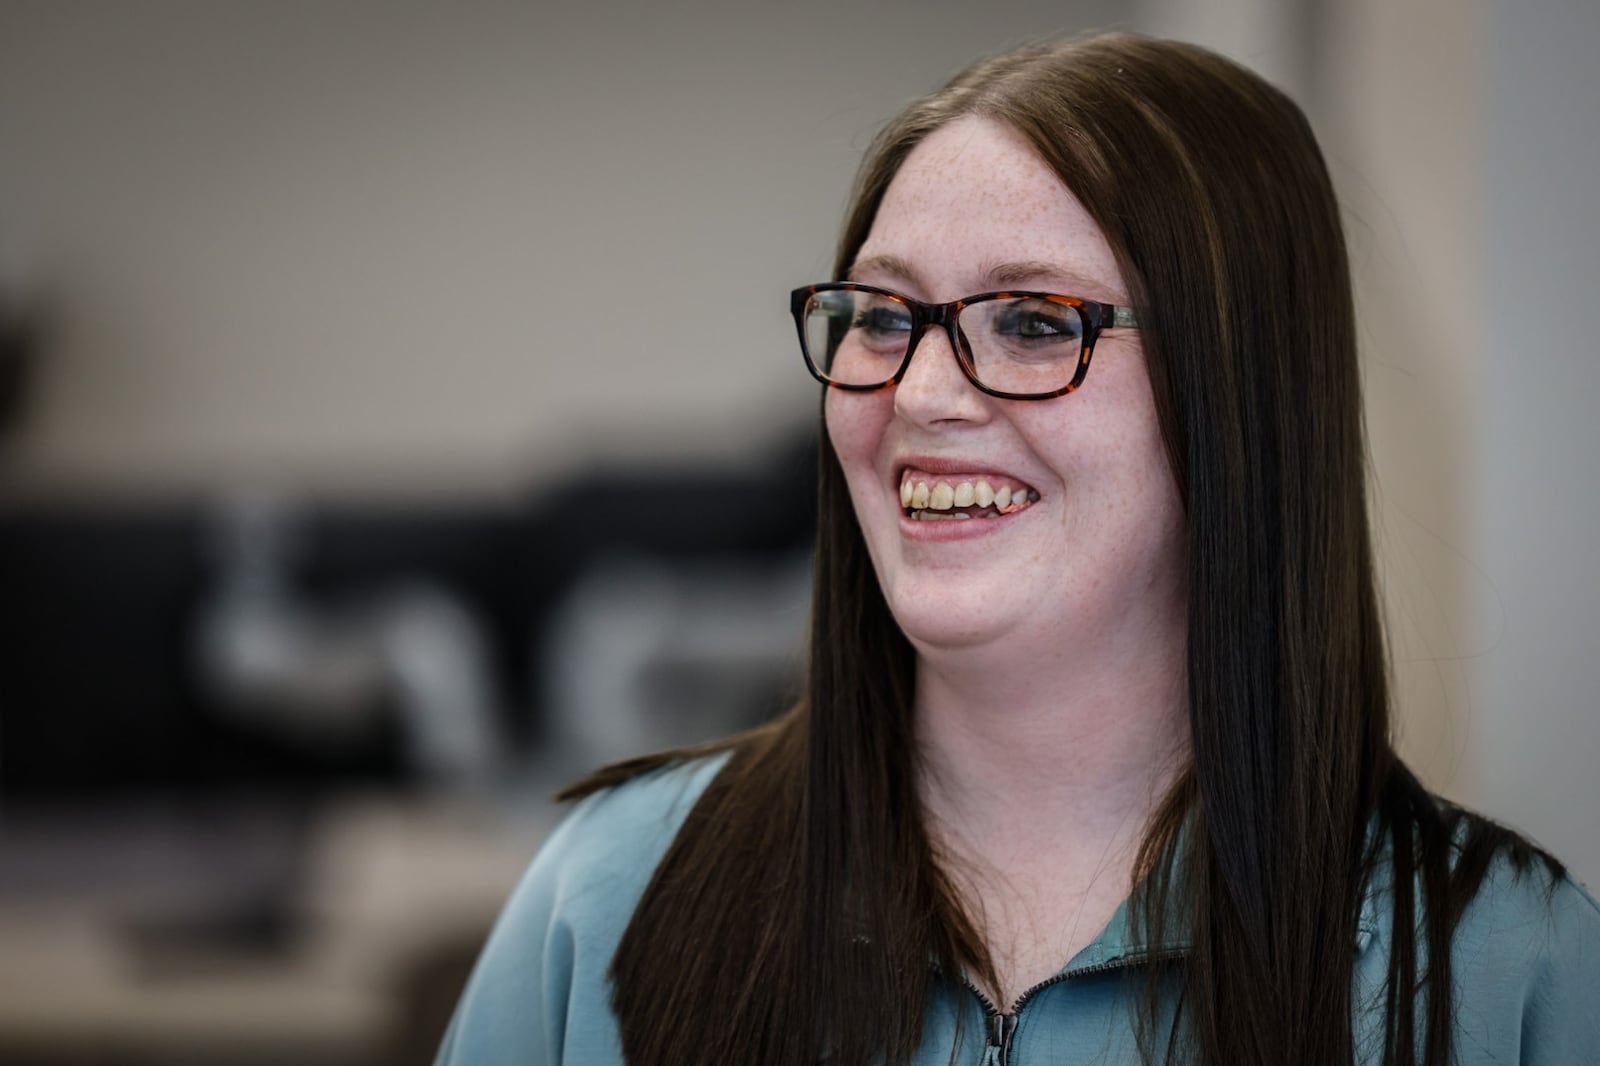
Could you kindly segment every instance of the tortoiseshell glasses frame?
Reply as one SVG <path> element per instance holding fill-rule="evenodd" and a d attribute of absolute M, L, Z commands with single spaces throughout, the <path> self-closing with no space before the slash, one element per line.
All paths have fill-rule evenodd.
<path fill-rule="evenodd" d="M 997 398 L 1016 400 L 1043 400 L 1065 395 L 1080 387 L 1088 371 L 1096 342 L 1103 328 L 1138 328 L 1135 309 L 1060 294 L 1013 290 L 985 292 L 946 303 L 929 304 L 885 288 L 850 282 L 805 285 L 791 292 L 791 307 L 808 370 L 823 385 L 847 391 L 868 392 L 891 388 L 904 378 L 920 338 L 930 326 L 944 329 L 962 371 L 975 388 Z M 991 386 L 980 379 L 972 345 L 958 321 L 963 311 L 978 304 L 1019 300 L 1036 301 L 1074 311 L 1081 327 L 1080 345 L 1067 382 L 1046 390 L 1013 391 Z M 870 295 L 903 309 L 909 320 L 909 329 L 893 331 L 906 333 L 905 350 L 892 374 L 885 378 L 864 383 L 842 381 L 830 376 L 827 353 L 813 353 L 807 322 L 819 307 L 818 299 L 828 293 L 850 293 Z M 837 321 L 829 320 L 827 346 L 835 350 L 854 324 L 839 333 Z M 892 358 L 894 345 L 885 343 L 883 354 Z"/>

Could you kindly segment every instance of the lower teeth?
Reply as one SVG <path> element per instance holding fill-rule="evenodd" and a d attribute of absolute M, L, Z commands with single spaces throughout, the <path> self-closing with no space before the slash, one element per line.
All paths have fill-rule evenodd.
<path fill-rule="evenodd" d="M 1000 516 L 997 512 L 992 511 L 975 513 L 969 512 L 947 512 L 933 511 L 929 509 L 910 509 L 907 514 L 911 519 L 921 521 L 933 521 L 966 520 L 977 518 L 987 519 Z"/>

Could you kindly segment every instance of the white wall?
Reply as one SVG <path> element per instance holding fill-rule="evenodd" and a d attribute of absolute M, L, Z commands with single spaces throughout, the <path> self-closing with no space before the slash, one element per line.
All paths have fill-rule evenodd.
<path fill-rule="evenodd" d="M 1473 468 L 1474 407 L 1479 383 L 1472 319 L 1459 313 L 1463 295 L 1478 291 L 1483 261 L 1483 194 L 1478 157 L 1482 137 L 1481 20 L 1457 0 L 1351 0 L 1327 18 L 1322 40 L 1319 92 L 1329 162 L 1344 207 L 1356 294 L 1370 445 L 1374 534 L 1381 559 L 1403 751 L 1432 786 L 1469 801 L 1474 787 L 1469 753 L 1473 697 L 1465 658 L 1472 654 L 1470 618 L 1484 591 L 1467 517 L 1477 475 Z"/>
<path fill-rule="evenodd" d="M 1589 0 L 1490 0 L 1484 53 L 1485 131 L 1479 159 L 1485 190 L 1485 270 L 1469 317 L 1475 334 L 1471 349 L 1480 367 L 1474 458 L 1478 481 L 1470 523 L 1486 588 L 1475 615 L 1473 675 L 1476 695 L 1471 749 L 1477 795 L 1485 807 L 1529 831 L 1600 887 L 1600 568 L 1594 552 L 1600 543 L 1600 318 L 1600 69 L 1594 58 L 1600 42 L 1600 6 Z"/>
<path fill-rule="evenodd" d="M 871 4 L 822 0 L 800 6 L 727 1 L 678 4 L 118 3 L 0 6 L 0 262 L 10 259 L 56 315 L 35 409 L 10 458 L 12 479 L 53 485 L 194 486 L 242 476 L 297 485 L 490 488 L 516 484 L 591 450 L 736 450 L 786 417 L 808 422 L 814 405 L 787 319 L 787 290 L 825 274 L 850 178 L 868 138 L 887 116 L 979 53 L 1113 17 L 1109 0 Z"/>

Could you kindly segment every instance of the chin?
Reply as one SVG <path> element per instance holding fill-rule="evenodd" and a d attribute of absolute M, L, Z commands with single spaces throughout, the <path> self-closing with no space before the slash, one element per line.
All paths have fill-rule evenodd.
<path fill-rule="evenodd" d="M 890 612 L 905 635 L 919 651 L 976 646 L 997 639 L 1010 629 L 1008 622 L 1016 621 L 997 609 L 995 599 L 986 589 L 952 590 L 946 587 L 897 591 L 887 597 Z"/>

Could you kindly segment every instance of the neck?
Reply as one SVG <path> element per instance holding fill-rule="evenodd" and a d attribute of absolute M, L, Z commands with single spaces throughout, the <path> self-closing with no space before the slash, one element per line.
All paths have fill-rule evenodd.
<path fill-rule="evenodd" d="M 969 648 L 954 656 L 920 654 L 917 665 L 916 704 L 921 792 L 928 830 L 940 860 L 987 947 L 989 994 L 996 1003 L 1010 1003 L 1035 983 L 1055 973 L 1105 926 L 1130 891 L 1139 842 L 1158 805 L 1181 771 L 1188 754 L 1187 695 L 1182 639 L 1155 643 L 1146 654 L 1120 660 L 1101 649 L 1064 669 L 1023 668 L 974 670 Z"/>
<path fill-rule="evenodd" d="M 920 653 L 917 666 L 916 709 L 923 800 L 935 832 L 965 853 L 968 842 L 1007 839 L 1015 847 L 1063 852 L 1111 847 L 1119 838 L 1135 838 L 1182 767 L 1189 751 L 1186 676 L 1182 640 L 1158 642 L 1155 652 L 1129 656 L 1086 655 L 1041 671 L 1038 658 L 1026 669 L 973 661 L 980 654 L 969 648 L 950 655 Z"/>

